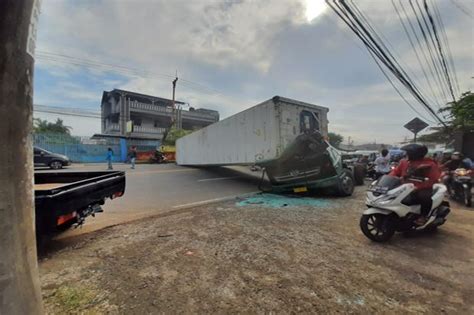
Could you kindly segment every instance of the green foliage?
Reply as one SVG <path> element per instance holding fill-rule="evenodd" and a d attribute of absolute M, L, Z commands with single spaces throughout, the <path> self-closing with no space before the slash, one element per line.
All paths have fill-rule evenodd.
<path fill-rule="evenodd" d="M 163 145 L 175 145 L 176 140 L 184 136 L 193 132 L 193 130 L 187 130 L 181 129 L 179 130 L 174 127 L 170 129 L 166 135 L 163 140 Z"/>
<path fill-rule="evenodd" d="M 329 143 L 333 146 L 337 148 L 343 142 L 344 138 L 342 135 L 333 132 L 329 132 L 328 135 L 329 139 Z"/>
<path fill-rule="evenodd" d="M 463 93 L 458 101 L 449 103 L 448 102 L 447 106 L 441 109 L 441 112 L 447 112 L 448 116 L 451 120 L 450 125 L 456 129 L 470 128 L 474 127 L 474 94 L 468 90 L 467 92 Z"/>
<path fill-rule="evenodd" d="M 432 143 L 446 143 L 452 140 L 452 136 L 455 131 L 457 131 L 474 128 L 474 94 L 469 91 L 464 93 L 463 93 L 458 101 L 449 103 L 439 111 L 442 113 L 447 113 L 447 116 L 450 120 L 447 128 L 443 127 L 435 127 L 431 128 L 434 132 L 430 134 L 423 135 L 418 137 L 418 141 Z"/>
<path fill-rule="evenodd" d="M 72 128 L 63 124 L 63 120 L 62 120 L 58 118 L 55 123 L 51 123 L 46 120 L 38 119 L 34 119 L 34 128 L 33 126 L 34 133 L 38 134 L 43 133 L 50 133 L 61 134 L 70 135 L 70 131 Z"/>

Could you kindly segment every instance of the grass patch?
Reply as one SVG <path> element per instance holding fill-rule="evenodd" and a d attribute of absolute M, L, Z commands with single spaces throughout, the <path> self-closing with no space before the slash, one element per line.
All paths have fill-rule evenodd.
<path fill-rule="evenodd" d="M 49 304 L 54 309 L 52 313 L 59 314 L 65 314 L 63 313 L 71 314 L 78 313 L 85 314 L 83 313 L 93 314 L 97 312 L 92 311 L 84 312 L 84 310 L 91 307 L 99 302 L 100 296 L 94 289 L 88 288 L 81 286 L 71 286 L 63 285 L 54 291 L 54 292 L 50 297 L 46 299 L 46 304 Z"/>

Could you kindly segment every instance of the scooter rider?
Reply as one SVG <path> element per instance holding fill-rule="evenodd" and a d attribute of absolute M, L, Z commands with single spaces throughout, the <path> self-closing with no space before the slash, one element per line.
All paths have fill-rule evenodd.
<path fill-rule="evenodd" d="M 443 178 L 443 183 L 447 186 L 448 192 L 450 195 L 452 193 L 451 188 L 451 186 L 453 178 L 452 172 L 459 168 L 465 168 L 469 169 L 468 164 L 467 166 L 464 162 L 462 158 L 462 154 L 459 152 L 453 152 L 449 160 L 442 164 L 442 168 L 445 172 L 446 175 Z"/>
<path fill-rule="evenodd" d="M 406 152 L 407 158 L 401 160 L 399 164 L 390 174 L 392 176 L 396 176 L 401 178 L 405 181 L 413 183 L 416 189 L 412 196 L 414 202 L 420 205 L 421 216 L 417 219 L 416 224 L 421 225 L 426 224 L 426 216 L 431 209 L 432 203 L 432 186 L 439 181 L 440 175 L 440 170 L 437 163 L 433 160 L 425 157 L 428 151 L 426 146 L 418 144 L 410 144 L 400 148 Z M 414 181 L 409 178 L 417 168 L 419 169 L 423 169 L 423 174 L 416 175 L 428 179 L 425 181 Z"/>

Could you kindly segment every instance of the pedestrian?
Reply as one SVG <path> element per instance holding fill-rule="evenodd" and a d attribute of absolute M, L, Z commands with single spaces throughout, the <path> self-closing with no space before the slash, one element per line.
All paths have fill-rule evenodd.
<path fill-rule="evenodd" d="M 381 156 L 378 157 L 374 162 L 375 166 L 376 178 L 377 179 L 384 175 L 389 173 L 391 169 L 390 168 L 390 158 L 388 154 L 389 153 L 387 149 L 383 149 L 381 152 Z"/>
<path fill-rule="evenodd" d="M 131 165 L 131 169 L 135 169 L 135 165 L 137 154 L 137 150 L 136 146 L 132 146 L 131 148 L 130 155 Z"/>
<path fill-rule="evenodd" d="M 109 147 L 107 151 L 107 154 L 106 159 L 108 162 L 108 169 L 111 170 L 113 169 L 112 165 L 112 161 L 114 154 L 112 148 Z"/>

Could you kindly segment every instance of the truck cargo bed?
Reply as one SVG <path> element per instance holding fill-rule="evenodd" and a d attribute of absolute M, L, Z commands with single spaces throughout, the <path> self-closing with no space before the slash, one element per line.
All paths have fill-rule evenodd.
<path fill-rule="evenodd" d="M 96 206 L 103 205 L 107 198 L 113 198 L 122 196 L 125 191 L 125 173 L 121 171 L 104 171 L 100 172 L 39 172 L 35 173 L 35 202 L 36 224 L 37 234 L 42 236 L 47 235 L 51 235 L 61 230 L 61 226 L 66 224 L 70 225 L 77 222 L 82 222 L 85 216 L 92 214 L 91 207 Z"/>

